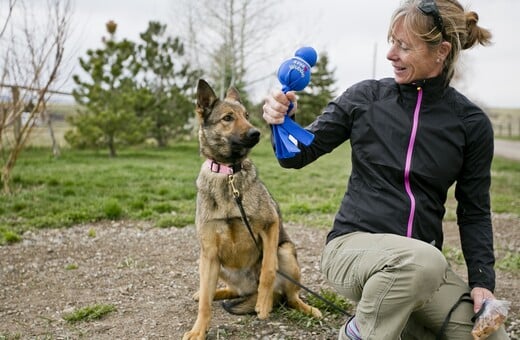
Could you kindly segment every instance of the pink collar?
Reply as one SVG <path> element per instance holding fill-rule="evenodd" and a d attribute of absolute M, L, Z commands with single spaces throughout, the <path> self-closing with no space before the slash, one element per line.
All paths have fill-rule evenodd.
<path fill-rule="evenodd" d="M 230 175 L 235 173 L 241 170 L 241 164 L 236 164 L 229 166 L 222 164 L 216 162 L 210 159 L 206 159 L 205 163 L 212 172 L 217 173 L 227 174 Z"/>

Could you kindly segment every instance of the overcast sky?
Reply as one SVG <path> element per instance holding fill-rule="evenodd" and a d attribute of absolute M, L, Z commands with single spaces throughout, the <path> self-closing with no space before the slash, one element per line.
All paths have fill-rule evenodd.
<path fill-rule="evenodd" d="M 272 68 L 273 76 L 266 81 L 257 85 L 254 90 L 257 97 L 269 92 L 271 88 L 279 86 L 274 75 L 282 60 L 291 56 L 298 47 L 305 45 L 312 46 L 319 52 L 324 51 L 328 53 L 331 66 L 335 68 L 338 94 L 349 86 L 361 80 L 374 77 L 379 78 L 392 76 L 390 63 L 386 58 L 387 48 L 386 36 L 390 16 L 401 0 L 282 0 L 275 9 L 284 20 L 268 37 L 266 47 L 272 50 L 272 56 L 256 72 L 270 73 L 263 68 Z M 480 15 L 479 25 L 492 29 L 494 45 L 487 47 L 479 47 L 463 52 L 462 64 L 464 75 L 464 83 L 458 86 L 459 90 L 478 102 L 491 107 L 520 107 L 520 59 L 519 55 L 520 47 L 516 18 L 520 12 L 520 0 L 461 0 L 462 4 Z M 166 24 L 171 28 L 176 26 L 172 19 L 176 16 L 176 0 L 80 0 L 75 3 L 73 36 L 78 54 L 83 55 L 87 48 L 101 47 L 100 39 L 105 33 L 105 24 L 109 19 L 118 22 L 118 37 L 137 40 L 138 34 L 146 29 L 149 21 L 154 19 Z"/>

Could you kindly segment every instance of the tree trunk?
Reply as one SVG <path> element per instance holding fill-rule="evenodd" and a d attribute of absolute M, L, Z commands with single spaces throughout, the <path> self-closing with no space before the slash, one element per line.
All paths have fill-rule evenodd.
<path fill-rule="evenodd" d="M 12 110 L 14 118 L 13 125 L 14 140 L 18 140 L 20 136 L 22 123 L 22 113 L 20 109 L 20 91 L 18 87 L 13 85 L 12 90 Z"/>
<path fill-rule="evenodd" d="M 113 158 L 117 156 L 116 151 L 114 140 L 114 138 L 113 136 L 109 136 L 108 144 L 109 150 L 109 155 L 112 159 Z"/>
<path fill-rule="evenodd" d="M 10 172 L 5 165 L 2 169 L 1 179 L 3 186 L 3 194 L 8 195 L 10 194 L 9 179 L 10 181 L 9 175 L 10 177 Z"/>
<path fill-rule="evenodd" d="M 49 112 L 46 110 L 46 106 L 44 101 L 41 116 L 46 121 L 49 131 L 50 136 L 52 143 L 52 149 L 53 155 L 56 159 L 60 156 L 60 150 L 59 145 L 56 140 L 55 134 L 53 129 L 51 116 Z"/>
<path fill-rule="evenodd" d="M 8 196 L 11 192 L 10 187 L 10 182 L 11 172 L 16 162 L 19 152 L 19 150 L 15 147 L 9 154 L 8 158 L 6 162 L 2 168 L 1 179 L 3 186 L 3 193 Z"/>

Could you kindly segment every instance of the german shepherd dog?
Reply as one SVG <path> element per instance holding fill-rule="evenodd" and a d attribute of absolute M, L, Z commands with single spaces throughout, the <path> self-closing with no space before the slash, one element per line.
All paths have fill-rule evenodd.
<path fill-rule="evenodd" d="M 288 306 L 321 319 L 321 311 L 304 303 L 299 296 L 299 287 L 277 273 L 277 269 L 296 282 L 300 281 L 300 269 L 297 261 L 295 246 L 284 231 L 278 206 L 258 177 L 255 166 L 247 157 L 250 150 L 259 142 L 261 132 L 248 121 L 248 113 L 240 101 L 239 93 L 233 88 L 228 89 L 225 99 L 219 100 L 207 82 L 201 79 L 198 83 L 196 111 L 199 123 L 199 134 L 200 152 L 206 159 L 201 168 L 197 181 L 196 227 L 200 244 L 200 261 L 199 265 L 200 287 L 194 298 L 199 303 L 197 319 L 191 331 L 185 333 L 183 339 L 205 339 L 211 316 L 212 300 L 229 300 L 222 304 L 229 313 L 244 314 L 256 313 L 260 319 L 266 319 L 275 304 L 285 300 Z M 225 283 L 225 287 L 217 289 L 218 277 Z M 240 208 L 245 212 L 247 223 L 243 219 Z M 246 224 L 250 225 L 250 232 Z"/>

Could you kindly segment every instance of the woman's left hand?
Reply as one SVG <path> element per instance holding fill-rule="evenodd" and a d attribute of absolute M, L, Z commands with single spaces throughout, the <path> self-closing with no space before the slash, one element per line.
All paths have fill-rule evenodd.
<path fill-rule="evenodd" d="M 473 299 L 474 303 L 474 312 L 477 313 L 481 308 L 483 304 L 484 300 L 494 300 L 495 298 L 492 292 L 485 288 L 479 287 L 474 287 L 471 291 L 471 298 Z"/>

